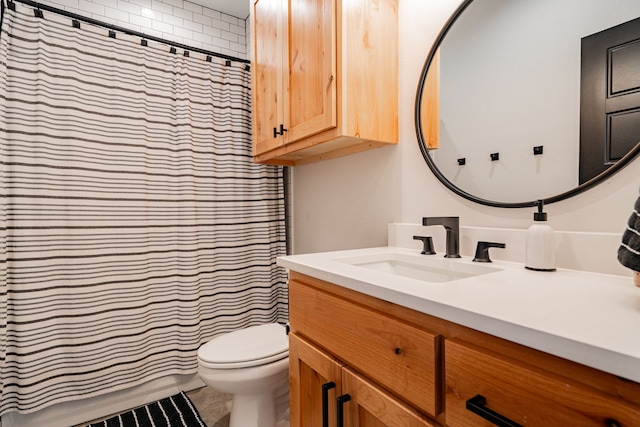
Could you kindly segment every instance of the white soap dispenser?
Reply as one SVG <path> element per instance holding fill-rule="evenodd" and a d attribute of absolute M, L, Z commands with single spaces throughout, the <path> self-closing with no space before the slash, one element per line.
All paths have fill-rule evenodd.
<path fill-rule="evenodd" d="M 547 214 L 543 212 L 543 201 L 539 200 L 534 203 L 538 206 L 538 211 L 534 213 L 534 222 L 529 228 L 527 232 L 526 245 L 526 253 L 525 268 L 538 271 L 556 271 L 556 241 L 554 233 L 551 227 L 546 224 Z"/>

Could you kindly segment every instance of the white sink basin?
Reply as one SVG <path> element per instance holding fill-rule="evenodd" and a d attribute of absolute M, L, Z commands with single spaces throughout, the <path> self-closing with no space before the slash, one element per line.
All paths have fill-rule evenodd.
<path fill-rule="evenodd" d="M 394 253 L 377 254 L 339 258 L 335 258 L 334 261 L 340 262 L 388 274 L 392 274 L 433 283 L 441 283 L 502 271 L 502 269 L 483 264 L 473 264 L 457 259 L 450 259 L 444 258 L 440 255 L 410 255 Z"/>

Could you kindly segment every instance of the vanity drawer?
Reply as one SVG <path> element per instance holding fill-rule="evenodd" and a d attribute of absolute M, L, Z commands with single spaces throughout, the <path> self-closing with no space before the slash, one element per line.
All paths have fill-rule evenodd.
<path fill-rule="evenodd" d="M 318 289 L 295 280 L 289 280 L 290 317 L 291 327 L 295 332 L 305 336 L 354 369 L 366 373 L 368 377 L 417 408 L 431 415 L 437 415 L 440 411 L 440 392 L 441 377 L 437 368 L 439 360 L 439 336 L 387 316 L 369 308 Z"/>
<path fill-rule="evenodd" d="M 543 370 L 474 346 L 454 340 L 445 340 L 445 353 L 446 399 L 445 405 L 446 422 L 449 427 L 466 427 L 500 425 L 490 422 L 468 409 L 468 401 L 473 400 L 479 405 L 522 426 L 631 426 L 640 424 L 640 408 L 617 400 L 612 396 L 597 390 Z"/>

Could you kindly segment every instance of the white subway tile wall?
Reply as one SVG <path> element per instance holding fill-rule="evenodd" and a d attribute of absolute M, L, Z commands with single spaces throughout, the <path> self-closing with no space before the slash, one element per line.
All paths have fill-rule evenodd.
<path fill-rule="evenodd" d="M 185 0 L 39 0 L 40 3 L 61 9 L 110 24 L 182 44 L 243 59 L 249 59 L 249 30 L 248 19 L 241 19 Z"/>

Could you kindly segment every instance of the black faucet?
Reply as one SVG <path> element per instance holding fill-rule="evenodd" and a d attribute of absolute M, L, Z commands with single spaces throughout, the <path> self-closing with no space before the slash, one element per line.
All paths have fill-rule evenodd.
<path fill-rule="evenodd" d="M 432 236 L 416 236 L 418 235 L 414 236 L 413 237 L 414 240 L 419 240 L 423 242 L 423 249 L 421 253 L 423 255 L 431 255 L 436 254 L 435 250 L 433 248 Z"/>
<path fill-rule="evenodd" d="M 444 227 L 446 231 L 446 253 L 445 257 L 450 258 L 460 258 L 459 249 L 459 217 L 424 217 L 422 220 L 422 226 L 440 225 Z"/>
<path fill-rule="evenodd" d="M 489 263 L 492 262 L 489 256 L 489 248 L 506 248 L 506 244 L 502 243 L 482 241 L 478 241 L 476 249 L 475 258 L 474 256 L 473 262 L 485 262 Z"/>

